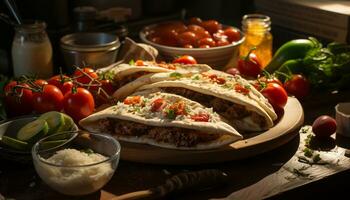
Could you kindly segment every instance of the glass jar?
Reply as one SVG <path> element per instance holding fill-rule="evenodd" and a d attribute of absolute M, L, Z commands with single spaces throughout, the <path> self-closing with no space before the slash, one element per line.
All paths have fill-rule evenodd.
<path fill-rule="evenodd" d="M 245 40 L 240 47 L 240 56 L 246 56 L 251 49 L 255 47 L 256 49 L 253 51 L 257 56 L 261 62 L 262 67 L 265 67 L 270 61 L 272 57 L 272 45 L 273 37 L 270 32 L 271 28 L 271 21 L 269 16 L 258 14 L 249 14 L 244 16 L 243 15 L 242 25 L 242 29 L 245 35 Z"/>
<path fill-rule="evenodd" d="M 34 75 L 41 78 L 47 78 L 51 76 L 53 72 L 52 55 L 52 47 L 49 39 L 45 30 L 46 28 L 46 23 L 39 21 L 32 21 L 34 22 L 21 24 L 15 27 L 15 34 L 14 39 L 12 45 L 12 56 L 14 72 L 15 76 L 27 75 L 31 76 Z"/>

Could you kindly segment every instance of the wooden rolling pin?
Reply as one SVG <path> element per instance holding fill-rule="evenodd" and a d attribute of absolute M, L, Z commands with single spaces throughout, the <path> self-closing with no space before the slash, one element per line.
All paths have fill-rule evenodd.
<path fill-rule="evenodd" d="M 214 187 L 228 182 L 228 178 L 227 174 L 219 170 L 211 169 L 209 170 L 204 170 L 193 172 L 181 173 L 174 176 L 166 180 L 165 184 L 146 190 L 138 191 L 125 194 L 109 199 L 112 200 L 124 200 L 145 199 L 157 199 L 165 196 L 171 193 L 178 192 L 203 189 L 213 188 Z"/>

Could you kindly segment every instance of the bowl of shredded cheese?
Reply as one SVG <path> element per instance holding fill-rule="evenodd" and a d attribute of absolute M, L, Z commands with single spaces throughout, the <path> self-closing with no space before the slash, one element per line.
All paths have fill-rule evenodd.
<path fill-rule="evenodd" d="M 102 188 L 112 177 L 118 165 L 120 156 L 120 145 L 118 141 L 109 135 L 100 134 L 96 134 L 84 131 L 77 131 L 73 132 L 68 132 L 49 136 L 37 142 L 32 149 L 32 153 L 33 161 L 36 171 L 43 181 L 53 189 L 61 193 L 68 195 L 84 195 L 96 192 Z M 64 142 L 58 143 L 56 138 L 62 138 L 65 137 Z"/>

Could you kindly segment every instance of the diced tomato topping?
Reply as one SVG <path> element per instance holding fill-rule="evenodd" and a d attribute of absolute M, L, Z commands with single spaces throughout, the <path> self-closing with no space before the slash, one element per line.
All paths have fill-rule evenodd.
<path fill-rule="evenodd" d="M 224 78 L 220 77 L 218 77 L 217 79 L 216 77 L 216 81 L 215 79 L 216 83 L 221 84 L 221 85 L 226 83 L 226 80 Z"/>
<path fill-rule="evenodd" d="M 250 91 L 250 90 L 246 88 L 239 84 L 236 84 L 234 88 L 236 92 L 243 93 L 241 94 L 247 95 Z"/>
<path fill-rule="evenodd" d="M 135 66 L 145 66 L 145 64 L 143 60 L 138 60 L 135 62 Z"/>
<path fill-rule="evenodd" d="M 176 115 L 185 115 L 187 113 L 185 108 L 186 108 L 185 102 L 184 101 L 181 101 L 177 102 L 173 104 L 169 107 L 169 110 L 173 110 L 174 111 Z"/>
<path fill-rule="evenodd" d="M 226 82 L 226 80 L 224 78 L 220 77 L 219 77 L 215 74 L 211 74 L 207 72 L 203 72 L 202 75 L 202 76 L 207 77 L 210 79 L 214 82 L 218 83 L 219 84 L 225 84 Z"/>
<path fill-rule="evenodd" d="M 162 63 L 160 63 L 156 64 L 160 67 L 172 70 L 175 70 L 176 68 L 176 66 L 172 64 Z"/>
<path fill-rule="evenodd" d="M 151 111 L 153 112 L 157 112 L 162 110 L 166 105 L 166 103 L 164 99 L 160 98 L 157 99 L 152 102 L 152 104 Z"/>
<path fill-rule="evenodd" d="M 122 102 L 127 105 L 132 105 L 139 104 L 141 101 L 141 96 L 130 96 L 132 97 L 128 97 Z"/>
<path fill-rule="evenodd" d="M 192 120 L 197 121 L 204 122 L 208 122 L 209 120 L 209 115 L 205 113 L 199 113 L 201 114 L 192 115 L 191 118 Z"/>

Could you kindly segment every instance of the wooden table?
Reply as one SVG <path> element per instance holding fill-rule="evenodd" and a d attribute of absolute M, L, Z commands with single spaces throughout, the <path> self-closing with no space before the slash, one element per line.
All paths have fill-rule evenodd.
<path fill-rule="evenodd" d="M 298 135 L 289 143 L 269 152 L 250 158 L 242 160 L 208 165 L 192 166 L 176 166 L 154 165 L 143 164 L 121 161 L 119 166 L 112 180 L 104 187 L 102 191 L 94 194 L 82 197 L 70 197 L 61 195 L 52 190 L 42 182 L 36 174 L 32 165 L 21 165 L 0 159 L 0 193 L 9 198 L 32 200 L 49 199 L 53 200 L 58 199 L 80 199 L 105 200 L 114 195 L 118 195 L 138 190 L 142 190 L 162 184 L 167 178 L 174 174 L 188 170 L 215 169 L 219 169 L 227 173 L 231 181 L 226 185 L 209 190 L 199 191 L 192 191 L 167 197 L 167 199 L 198 199 L 221 198 L 226 197 L 232 193 L 248 187 L 249 191 L 256 192 L 268 187 L 257 183 L 267 177 L 276 174 L 286 162 L 290 160 L 295 154 L 300 144 L 300 136 Z M 304 199 L 320 195 L 323 197 L 333 197 L 340 194 L 348 195 L 349 182 L 350 178 L 350 171 L 334 169 L 334 174 L 311 183 L 292 189 L 271 197 L 273 199 L 293 199 L 302 197 Z M 344 91 L 339 93 L 319 92 L 309 96 L 303 103 L 305 114 L 305 124 L 311 124 L 316 117 L 323 114 L 334 116 L 334 106 L 339 102 L 343 102 L 350 101 L 350 91 Z M 350 148 L 350 139 L 337 137 L 335 144 L 344 148 Z M 350 170 L 350 165 L 345 167 Z"/>

